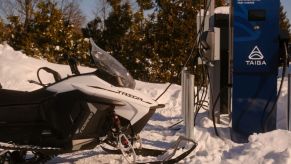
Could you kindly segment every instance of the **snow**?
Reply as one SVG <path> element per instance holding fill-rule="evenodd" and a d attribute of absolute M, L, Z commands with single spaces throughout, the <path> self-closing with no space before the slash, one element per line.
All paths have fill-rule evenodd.
<path fill-rule="evenodd" d="M 223 6 L 219 7 L 215 8 L 215 9 L 214 13 L 217 14 L 229 14 L 229 10 L 230 10 L 229 6 Z"/>
<path fill-rule="evenodd" d="M 216 14 L 229 14 L 230 7 L 228 6 L 221 6 L 216 8 L 215 7 L 214 12 Z M 203 16 L 205 12 L 205 10 L 203 9 L 201 9 L 200 12 L 198 12 L 197 16 Z M 206 15 L 209 15 L 209 11 L 208 12 L 207 10 Z"/>
<path fill-rule="evenodd" d="M 201 110 L 197 117 L 197 122 L 194 131 L 195 140 L 199 143 L 194 151 L 179 163 L 195 163 L 199 164 L 210 163 L 217 164 L 221 163 L 225 164 L 250 163 L 265 163 L 269 164 L 274 163 L 286 164 L 291 163 L 291 132 L 284 130 L 286 127 L 287 78 L 286 80 L 278 104 L 278 130 L 262 134 L 254 134 L 249 137 L 249 143 L 241 144 L 234 143 L 230 140 L 229 129 L 229 125 L 227 116 L 221 116 L 222 124 L 217 125 L 219 132 L 223 139 L 221 139 L 215 136 L 212 121 L 207 118 L 208 112 Z M 31 58 L 20 52 L 14 50 L 7 45 L 0 45 L 0 82 L 5 89 L 11 89 L 29 91 L 41 88 L 38 85 L 29 83 L 28 80 L 37 80 L 36 72 L 38 68 L 45 66 L 52 68 L 61 73 L 63 78 L 70 74 L 69 66 L 65 65 L 52 64 L 44 60 Z M 141 133 L 143 147 L 152 148 L 166 149 L 177 139 L 179 135 L 183 135 L 183 130 L 176 130 L 183 125 L 178 125 L 172 129 L 167 128 L 181 119 L 181 87 L 178 85 L 172 85 L 166 93 L 159 99 L 159 103 L 166 104 L 165 108 L 158 109 L 147 125 Z M 95 149 L 59 155 L 47 163 L 73 163 L 82 164 L 109 163 L 113 164 L 118 163 L 126 163 L 121 155 L 112 155 L 104 153 L 98 145 Z M 169 84 L 156 84 L 137 81 L 136 89 L 150 96 L 154 99 L 160 95 Z M 46 83 L 53 82 L 53 77 L 43 71 L 40 74 L 42 80 Z M 143 161 L 147 161 L 154 160 L 154 157 L 144 157 L 138 156 L 138 160 Z M 93 68 L 79 67 L 81 72 L 88 72 L 93 71 Z M 278 78 L 278 83 L 281 81 Z"/>

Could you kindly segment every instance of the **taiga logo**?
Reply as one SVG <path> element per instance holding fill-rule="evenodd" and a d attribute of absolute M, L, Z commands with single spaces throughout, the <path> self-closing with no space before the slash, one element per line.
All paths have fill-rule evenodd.
<path fill-rule="evenodd" d="M 246 60 L 246 64 L 249 66 L 263 66 L 267 65 L 265 59 L 264 61 L 264 56 L 258 47 L 259 46 L 255 46 L 255 47 L 252 51 L 248 57 L 249 60 Z"/>

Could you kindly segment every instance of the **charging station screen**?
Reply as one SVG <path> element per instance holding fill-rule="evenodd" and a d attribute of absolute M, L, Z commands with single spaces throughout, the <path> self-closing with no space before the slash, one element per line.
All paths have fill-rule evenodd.
<path fill-rule="evenodd" d="M 265 21 L 266 17 L 266 12 L 267 11 L 263 10 L 259 9 L 261 10 L 249 10 L 248 13 L 248 20 L 251 21 Z"/>

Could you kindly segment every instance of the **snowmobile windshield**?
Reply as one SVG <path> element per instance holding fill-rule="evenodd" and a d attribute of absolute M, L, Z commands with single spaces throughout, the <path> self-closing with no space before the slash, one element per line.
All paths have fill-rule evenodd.
<path fill-rule="evenodd" d="M 116 76 L 119 86 L 121 86 L 129 88 L 134 88 L 135 86 L 135 82 L 133 78 L 125 67 L 118 61 L 112 56 L 108 53 L 96 45 L 92 39 L 90 39 L 91 45 L 92 46 L 91 53 L 92 56 L 95 64 L 97 68 L 107 73 L 111 76 Z M 110 80 L 108 81 L 112 83 L 110 84 L 117 83 L 115 82 Z M 107 77 L 102 76 L 105 78 Z"/>

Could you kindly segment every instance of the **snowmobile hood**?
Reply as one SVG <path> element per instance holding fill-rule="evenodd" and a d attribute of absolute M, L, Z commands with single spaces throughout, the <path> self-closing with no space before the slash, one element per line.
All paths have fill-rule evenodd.
<path fill-rule="evenodd" d="M 121 87 L 116 87 L 99 78 L 93 74 L 83 75 L 70 77 L 67 79 L 47 87 L 46 89 L 52 92 L 61 93 L 76 90 L 78 90 L 85 94 L 93 97 L 105 99 L 112 103 L 115 107 L 115 112 L 119 115 L 129 120 L 133 124 L 145 116 L 149 111 L 160 107 L 157 102 L 150 97 L 144 94 L 137 90 Z"/>
<path fill-rule="evenodd" d="M 98 97 L 102 97 L 118 101 L 123 101 L 127 102 L 141 105 L 150 108 L 154 106 L 158 106 L 157 102 L 148 96 L 144 94 L 139 91 L 133 89 L 120 87 L 116 87 L 110 84 L 94 75 L 88 75 L 84 76 L 77 76 L 69 78 L 63 81 L 47 87 L 47 90 L 50 91 L 59 93 L 66 92 L 74 90 L 79 90 L 86 94 Z"/>
<path fill-rule="evenodd" d="M 148 96 L 143 94 L 138 91 L 126 88 L 114 87 L 115 86 L 107 87 L 102 86 L 94 85 L 72 84 L 73 87 L 82 92 L 86 94 L 99 97 L 103 97 L 105 98 L 123 102 L 127 102 L 130 104 L 136 104 L 149 108 L 158 106 L 157 102 L 152 99 Z"/>

